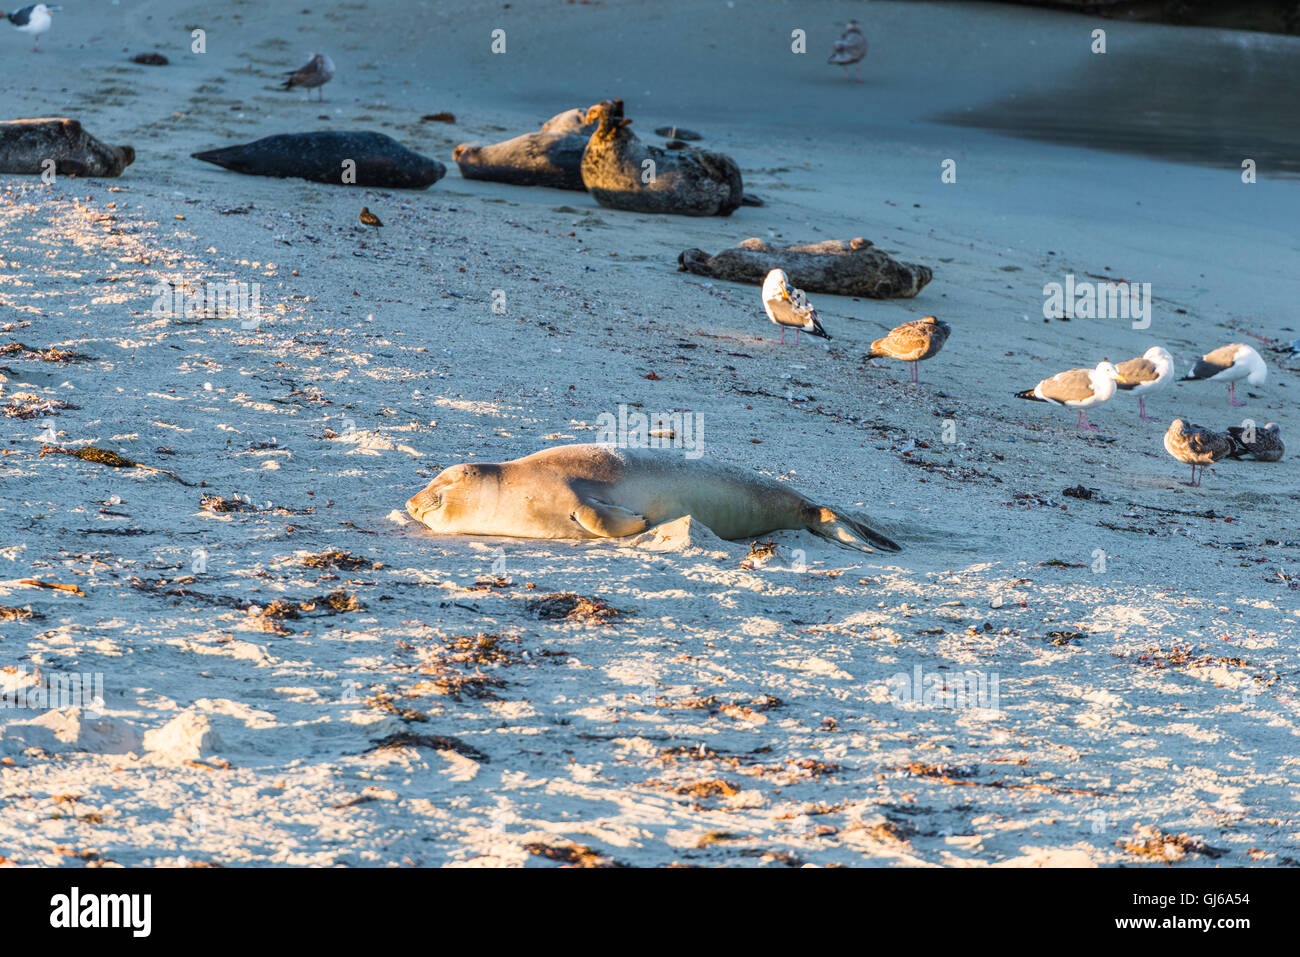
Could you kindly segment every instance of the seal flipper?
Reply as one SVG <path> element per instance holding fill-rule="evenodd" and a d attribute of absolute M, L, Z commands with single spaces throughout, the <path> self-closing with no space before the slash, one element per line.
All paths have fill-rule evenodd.
<path fill-rule="evenodd" d="M 882 534 L 859 522 L 846 516 L 839 515 L 827 508 L 819 506 L 810 506 L 807 526 L 808 530 L 824 538 L 867 551 L 873 551 L 870 545 L 892 552 L 901 551 L 901 546 Z"/>
<path fill-rule="evenodd" d="M 596 500 L 585 500 L 570 514 L 570 518 L 592 536 L 604 538 L 620 538 L 643 531 L 647 528 L 648 524 L 644 516 L 627 509 Z"/>

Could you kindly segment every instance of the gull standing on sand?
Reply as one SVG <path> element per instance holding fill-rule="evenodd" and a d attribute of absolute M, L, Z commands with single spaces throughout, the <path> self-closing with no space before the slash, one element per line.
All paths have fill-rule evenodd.
<path fill-rule="evenodd" d="M 1229 454 L 1229 458 L 1238 459 L 1248 455 L 1258 461 L 1271 462 L 1279 461 L 1284 455 L 1285 447 L 1280 434 L 1280 427 L 1275 423 L 1268 423 L 1261 429 L 1257 429 L 1252 425 L 1232 426 L 1227 429 L 1238 446 Z"/>
<path fill-rule="evenodd" d="M 1214 350 L 1204 355 L 1180 381 L 1204 380 L 1209 381 L 1223 381 L 1228 383 L 1229 402 L 1233 407 L 1246 404 L 1235 400 L 1235 381 L 1244 378 L 1249 386 L 1263 386 L 1267 376 L 1267 369 L 1263 359 L 1255 349 L 1243 343 L 1233 343 Z"/>
<path fill-rule="evenodd" d="M 829 336 L 821 326 L 817 313 L 802 290 L 790 287 L 786 273 L 780 269 L 773 269 L 766 276 L 762 291 L 763 304 L 768 317 L 782 328 L 782 345 L 786 327 L 795 327 L 797 344 L 799 331 L 830 340 Z"/>
<path fill-rule="evenodd" d="M 869 358 L 892 358 L 911 363 L 911 382 L 918 383 L 918 362 L 932 357 L 942 349 L 951 330 L 950 325 L 930 316 L 921 319 L 908 322 L 893 329 L 884 337 L 871 343 Z"/>
<path fill-rule="evenodd" d="M 1192 481 L 1181 484 L 1197 487 L 1201 483 L 1197 476 L 1197 466 L 1201 466 L 1201 479 L 1207 465 L 1215 463 L 1232 453 L 1238 445 L 1231 436 L 1188 423 L 1177 417 L 1171 423 L 1163 439 L 1164 446 L 1170 455 L 1176 459 L 1192 466 Z"/>
<path fill-rule="evenodd" d="M 847 66 L 851 64 L 857 64 L 867 55 L 867 42 L 856 19 L 851 19 L 841 36 L 834 44 L 832 53 L 827 62 L 833 64 L 841 65 L 846 76 L 848 75 Z M 857 82 L 863 83 L 860 66 L 856 66 Z"/>
<path fill-rule="evenodd" d="M 1122 377 L 1117 389 L 1139 398 L 1139 415 L 1142 420 L 1157 421 L 1155 417 L 1145 415 L 1144 395 L 1167 386 L 1171 380 L 1174 369 L 1174 362 L 1170 353 L 1161 346 L 1152 346 L 1142 356 L 1119 363 L 1117 367 Z"/>
<path fill-rule="evenodd" d="M 16 28 L 20 32 L 29 33 L 35 36 L 34 52 L 39 52 L 39 37 L 50 30 L 52 23 L 51 13 L 61 11 L 61 5 L 47 5 L 43 3 L 37 3 L 4 15 Z"/>
<path fill-rule="evenodd" d="M 313 54 L 308 63 L 293 72 L 286 74 L 287 78 L 283 90 L 290 90 L 299 86 L 307 89 L 320 88 L 327 82 L 332 79 L 335 73 L 335 67 L 330 57 L 324 54 Z M 323 88 L 320 92 L 320 99 L 323 103 Z"/>
<path fill-rule="evenodd" d="M 1107 360 L 1103 360 L 1093 369 L 1074 369 L 1059 373 L 1038 383 L 1033 389 L 1015 393 L 1015 397 L 1033 401 L 1040 401 L 1079 409 L 1076 428 L 1097 431 L 1097 427 L 1087 422 L 1085 409 L 1107 401 L 1115 394 L 1117 382 L 1123 382 L 1123 378 L 1116 366 Z"/>

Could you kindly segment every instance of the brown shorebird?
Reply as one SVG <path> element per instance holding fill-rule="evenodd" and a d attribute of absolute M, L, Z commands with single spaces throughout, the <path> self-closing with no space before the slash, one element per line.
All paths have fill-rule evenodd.
<path fill-rule="evenodd" d="M 335 73 L 335 67 L 330 57 L 324 54 L 313 54 L 307 64 L 292 72 L 286 74 L 287 78 L 283 90 L 290 90 L 296 87 L 302 87 L 308 89 L 319 88 L 332 79 Z M 320 92 L 320 99 L 323 103 L 323 88 Z"/>
<path fill-rule="evenodd" d="M 1284 454 L 1285 448 L 1280 432 L 1280 427 L 1274 423 L 1267 423 L 1262 429 L 1258 429 L 1252 424 L 1237 426 L 1230 426 L 1228 430 L 1238 447 L 1228 454 L 1230 458 L 1239 459 L 1248 455 L 1257 461 L 1274 462 L 1281 460 Z"/>
<path fill-rule="evenodd" d="M 942 349 L 951 331 L 950 325 L 930 315 L 922 319 L 908 322 L 893 329 L 884 337 L 872 342 L 868 358 L 892 358 L 911 363 L 911 382 L 918 383 L 918 362 L 931 358 Z"/>
<path fill-rule="evenodd" d="M 358 218 L 362 224 L 375 227 L 377 229 L 381 228 L 383 224 L 379 218 L 364 206 Z"/>
<path fill-rule="evenodd" d="M 1229 455 L 1238 446 L 1231 436 L 1189 423 L 1177 417 L 1171 423 L 1163 439 L 1164 446 L 1170 455 L 1176 459 L 1192 466 L 1192 480 L 1183 484 L 1194 487 L 1199 486 L 1206 466 L 1215 463 Z M 1197 466 L 1201 467 L 1201 478 L 1197 477 Z"/>

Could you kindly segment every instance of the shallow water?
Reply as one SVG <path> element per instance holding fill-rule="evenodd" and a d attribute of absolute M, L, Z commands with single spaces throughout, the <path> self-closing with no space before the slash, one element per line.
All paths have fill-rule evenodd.
<path fill-rule="evenodd" d="M 1259 177 L 1300 175 L 1300 39 L 1216 31 L 1188 31 L 1180 32 L 1180 40 L 1191 34 L 1191 42 L 1161 44 L 1158 38 L 1093 56 L 1057 86 L 1011 96 L 986 104 L 940 115 L 940 122 L 982 128 L 1013 136 L 1214 167 L 1240 168 L 1244 159 L 1254 159 Z"/>

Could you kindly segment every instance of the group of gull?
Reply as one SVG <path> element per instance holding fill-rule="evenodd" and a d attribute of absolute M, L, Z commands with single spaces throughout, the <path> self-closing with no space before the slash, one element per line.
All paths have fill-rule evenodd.
<path fill-rule="evenodd" d="M 1098 428 L 1087 421 L 1086 410 L 1109 400 L 1119 391 L 1138 398 L 1140 419 L 1157 421 L 1145 412 L 1145 396 L 1168 386 L 1174 377 L 1175 361 L 1166 349 L 1156 344 L 1137 357 L 1116 364 L 1104 359 L 1094 368 L 1078 368 L 1060 372 L 1014 395 L 1018 398 L 1078 409 L 1077 428 L 1096 432 Z M 1251 457 L 1260 461 L 1279 461 L 1285 450 L 1278 425 L 1269 422 L 1261 429 L 1248 419 L 1222 433 L 1175 417 L 1164 436 L 1164 448 L 1176 459 L 1192 466 L 1191 486 L 1199 486 L 1205 467 L 1226 458 Z M 1248 386 L 1259 387 L 1267 380 L 1267 367 L 1257 350 L 1244 343 L 1231 343 L 1203 355 L 1179 381 L 1219 381 L 1227 384 L 1230 406 L 1244 406 L 1236 397 L 1236 383 L 1243 379 Z M 912 363 L 912 383 L 918 382 L 917 363 L 939 353 L 951 332 L 950 325 L 931 316 L 899 325 L 882 338 L 871 343 L 867 358 L 892 358 Z M 802 290 L 792 287 L 785 271 L 776 268 L 766 276 L 761 297 L 768 317 L 782 329 L 782 343 L 788 326 L 805 333 L 829 339 L 812 304 Z"/>

